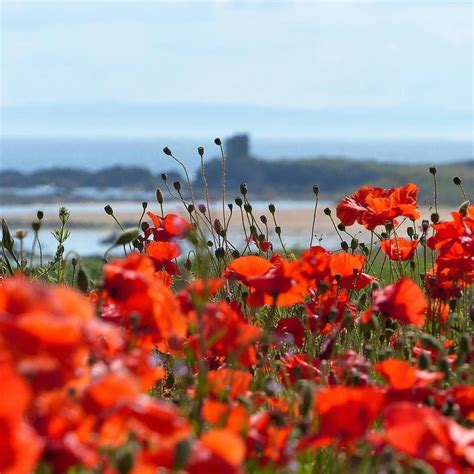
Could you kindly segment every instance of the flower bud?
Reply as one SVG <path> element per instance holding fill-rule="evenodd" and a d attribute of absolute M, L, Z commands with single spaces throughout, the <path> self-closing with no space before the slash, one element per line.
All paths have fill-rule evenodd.
<path fill-rule="evenodd" d="M 267 224 L 267 217 L 265 215 L 261 215 L 260 218 L 261 222 L 265 225 Z"/>
<path fill-rule="evenodd" d="M 430 166 L 429 171 L 433 176 L 436 175 L 437 171 L 437 168 L 435 167 L 431 167 Z"/>
<path fill-rule="evenodd" d="M 172 153 L 169 147 L 164 147 L 163 150 L 163 152 L 165 155 L 172 156 Z"/>
<path fill-rule="evenodd" d="M 462 181 L 460 177 L 457 176 L 453 178 L 453 183 L 456 185 L 460 186 L 462 183 Z"/>
<path fill-rule="evenodd" d="M 430 226 L 430 225 L 428 220 L 423 220 L 422 223 L 421 227 L 422 227 L 423 232 L 427 232 Z"/>
<path fill-rule="evenodd" d="M 175 181 L 174 183 L 173 181 L 173 186 L 175 190 L 179 192 L 181 188 L 181 183 L 179 181 Z"/>
<path fill-rule="evenodd" d="M 205 205 L 201 203 L 201 204 L 198 205 L 198 209 L 202 214 L 206 214 L 206 212 L 207 210 Z"/>
<path fill-rule="evenodd" d="M 162 173 L 161 176 L 162 180 L 165 182 L 167 181 L 168 177 L 166 173 Z"/>
<path fill-rule="evenodd" d="M 247 203 L 245 204 L 244 205 L 244 209 L 247 213 L 251 213 L 252 212 L 252 208 L 251 204 Z"/>
<path fill-rule="evenodd" d="M 313 193 L 316 195 L 314 196 L 318 196 L 320 191 L 319 186 L 315 185 L 313 187 Z"/>
<path fill-rule="evenodd" d="M 146 210 L 148 206 L 148 203 L 146 202 L 142 202 L 142 206 L 143 210 Z"/>
<path fill-rule="evenodd" d="M 232 251 L 232 254 L 233 258 L 237 258 L 240 257 L 240 252 L 236 249 Z"/>
<path fill-rule="evenodd" d="M 269 212 L 272 214 L 274 214 L 276 210 L 275 205 L 272 203 L 271 202 L 268 206 Z"/>
<path fill-rule="evenodd" d="M 219 247 L 215 250 L 215 254 L 216 258 L 221 259 L 223 259 L 225 256 L 225 251 L 223 247 Z"/>
<path fill-rule="evenodd" d="M 347 242 L 346 241 L 342 241 L 340 245 L 341 245 L 341 248 L 345 251 L 347 251 L 349 248 L 349 246 Z"/>
<path fill-rule="evenodd" d="M 232 203 L 228 203 L 228 207 L 231 212 L 233 209 L 233 204 Z"/>
<path fill-rule="evenodd" d="M 437 213 L 432 213 L 430 217 L 432 222 L 432 223 L 437 224 L 435 223 L 439 222 L 439 214 Z"/>
<path fill-rule="evenodd" d="M 220 138 L 215 138 L 214 142 L 217 146 L 221 146 L 222 144 L 222 142 Z"/>
<path fill-rule="evenodd" d="M 158 187 L 157 187 L 155 192 L 157 201 L 160 205 L 163 204 L 164 200 L 164 197 L 162 192 L 160 188 Z"/>
<path fill-rule="evenodd" d="M 214 230 L 219 234 L 220 233 L 222 229 L 222 225 L 219 219 L 217 217 L 215 220 L 214 218 L 213 226 Z"/>
<path fill-rule="evenodd" d="M 353 238 L 351 241 L 350 246 L 352 250 L 356 250 L 358 246 L 359 243 L 357 239 Z"/>
<path fill-rule="evenodd" d="M 235 200 L 235 204 L 240 208 L 242 206 L 243 202 L 241 198 L 240 197 L 236 197 Z"/>
<path fill-rule="evenodd" d="M 345 227 L 346 228 L 344 224 L 340 223 L 337 226 L 338 230 L 343 231 L 341 232 L 345 231 Z"/>
<path fill-rule="evenodd" d="M 197 148 L 198 152 L 198 153 L 200 157 L 203 157 L 204 153 L 204 147 L 201 146 Z"/>
<path fill-rule="evenodd" d="M 276 226 L 275 228 L 275 232 L 277 235 L 281 235 L 281 228 L 280 226 Z"/>
<path fill-rule="evenodd" d="M 106 205 L 104 208 L 105 213 L 109 215 L 113 215 L 113 210 L 111 206 L 110 205 Z"/>
<path fill-rule="evenodd" d="M 243 196 L 246 196 L 248 191 L 248 189 L 246 183 L 241 183 L 240 186 L 240 191 Z"/>
<path fill-rule="evenodd" d="M 190 271 L 192 267 L 192 263 L 190 259 L 188 258 L 187 258 L 184 264 L 185 268 L 189 271 Z"/>
<path fill-rule="evenodd" d="M 38 211 L 37 212 L 37 218 L 38 220 L 42 220 L 44 216 L 44 212 L 40 210 Z"/>
<path fill-rule="evenodd" d="M 323 212 L 324 212 L 325 215 L 330 216 L 331 214 L 331 210 L 328 206 L 327 208 L 325 208 Z"/>
<path fill-rule="evenodd" d="M 146 232 L 149 227 L 150 227 L 148 223 L 146 222 L 142 222 L 141 224 L 141 228 L 143 232 Z"/>
<path fill-rule="evenodd" d="M 422 352 L 419 357 L 418 360 L 418 365 L 421 370 L 427 370 L 429 367 L 431 362 L 429 356 L 424 352 Z"/>

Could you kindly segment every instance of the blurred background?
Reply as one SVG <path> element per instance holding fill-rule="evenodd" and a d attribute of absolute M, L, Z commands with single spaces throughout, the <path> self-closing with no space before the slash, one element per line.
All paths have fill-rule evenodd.
<path fill-rule="evenodd" d="M 190 1 L 184 2 L 66 1 L 5 1 L 1 2 L 0 215 L 18 226 L 27 226 L 39 208 L 47 209 L 53 222 L 57 202 L 72 207 L 72 217 L 86 234 L 89 228 L 108 232 L 102 205 L 115 201 L 125 220 L 141 212 L 141 201 L 153 201 L 155 186 L 163 186 L 160 175 L 167 172 L 170 182 L 181 178 L 179 165 L 161 151 L 167 145 L 188 168 L 196 187 L 200 191 L 198 145 L 205 148 L 204 159 L 212 189 L 220 190 L 220 151 L 213 141 L 216 136 L 223 139 L 228 161 L 228 202 L 238 194 L 240 181 L 247 181 L 251 195 L 266 209 L 267 200 L 277 201 L 282 209 L 312 212 L 312 184 L 321 186 L 321 199 L 331 203 L 365 183 L 390 187 L 412 181 L 420 185 L 422 205 L 432 206 L 432 179 L 427 170 L 429 165 L 439 166 L 440 196 L 447 207 L 459 204 L 459 191 L 452 183 L 452 176 L 462 175 L 466 190 L 474 190 L 473 111 L 473 6 L 472 2 L 424 1 L 305 2 L 299 1 Z M 288 220 L 289 240 L 302 232 Z M 322 228 L 329 239 L 331 230 Z"/>

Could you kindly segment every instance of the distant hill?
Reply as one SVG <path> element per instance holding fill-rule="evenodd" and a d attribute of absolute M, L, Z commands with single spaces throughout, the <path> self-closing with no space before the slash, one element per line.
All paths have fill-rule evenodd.
<path fill-rule="evenodd" d="M 337 200 L 366 184 L 391 187 L 413 182 L 420 187 L 420 203 L 431 204 L 433 200 L 433 180 L 426 165 L 393 165 L 368 161 L 356 161 L 334 157 L 321 157 L 313 159 L 266 161 L 251 157 L 228 159 L 226 177 L 227 201 L 232 202 L 235 196 L 239 195 L 239 184 L 246 181 L 252 199 L 312 199 L 312 185 L 317 184 L 321 190 L 321 198 L 327 200 Z M 32 189 L 36 186 L 46 186 L 57 187 L 58 201 L 74 188 L 88 187 L 124 189 L 124 193 L 120 194 L 120 199 L 126 199 L 126 189 L 154 190 L 158 186 L 164 188 L 160 174 L 136 166 L 106 168 L 99 171 L 86 171 L 78 169 L 51 169 L 25 173 L 9 171 L 0 173 L 0 188 Z M 469 198 L 474 201 L 474 161 L 444 165 L 438 165 L 437 177 L 440 203 L 456 207 L 463 200 L 459 188 L 452 183 L 453 176 L 460 176 Z M 216 199 L 219 195 L 221 179 L 221 162 L 217 158 L 206 163 L 206 172 L 212 196 Z M 4 195 L 1 200 L 16 203 L 35 199 L 31 193 L 17 193 L 10 199 Z M 173 181 L 180 179 L 184 195 L 187 187 L 182 177 L 174 172 L 168 172 L 168 183 L 172 190 Z M 196 196 L 203 197 L 202 183 L 197 171 L 193 183 Z M 94 198 L 101 201 L 101 193 L 97 192 Z M 94 199 L 90 194 L 88 199 Z"/>

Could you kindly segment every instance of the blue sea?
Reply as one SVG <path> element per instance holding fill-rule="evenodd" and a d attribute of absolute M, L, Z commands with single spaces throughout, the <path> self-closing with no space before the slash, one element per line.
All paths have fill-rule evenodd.
<path fill-rule="evenodd" d="M 157 173 L 174 169 L 179 169 L 177 164 L 162 152 L 163 147 L 168 146 L 179 159 L 193 172 L 199 165 L 198 146 L 204 146 L 206 160 L 217 156 L 219 151 L 211 139 L 201 140 L 159 138 L 155 139 L 48 139 L 0 138 L 0 172 L 5 170 L 28 171 L 56 167 L 68 167 L 95 170 L 116 165 L 145 167 Z M 474 142 L 467 140 L 290 140 L 262 139 L 254 138 L 251 144 L 251 151 L 254 156 L 267 160 L 281 159 L 313 158 L 319 156 L 348 157 L 356 160 L 371 159 L 382 162 L 411 164 L 418 163 L 437 164 L 474 159 Z"/>

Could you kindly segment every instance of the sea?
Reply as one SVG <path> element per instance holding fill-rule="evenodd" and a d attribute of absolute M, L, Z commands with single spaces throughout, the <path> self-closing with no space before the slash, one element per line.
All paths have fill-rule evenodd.
<path fill-rule="evenodd" d="M 218 155 L 219 151 L 211 137 L 204 139 L 159 138 L 153 139 L 127 139 L 123 138 L 105 139 L 58 139 L 0 138 L 0 171 L 11 170 L 26 172 L 48 168 L 80 168 L 90 170 L 96 170 L 116 165 L 145 167 L 156 173 L 179 169 L 179 165 L 161 151 L 167 145 L 192 173 L 199 167 L 199 156 L 196 148 L 202 145 L 205 149 L 205 158 L 209 159 Z M 309 158 L 320 156 L 348 157 L 357 160 L 373 160 L 392 163 L 422 163 L 437 164 L 474 159 L 474 142 L 470 140 L 323 140 L 268 139 L 253 138 L 251 142 L 251 153 L 255 156 L 266 160 Z"/>

